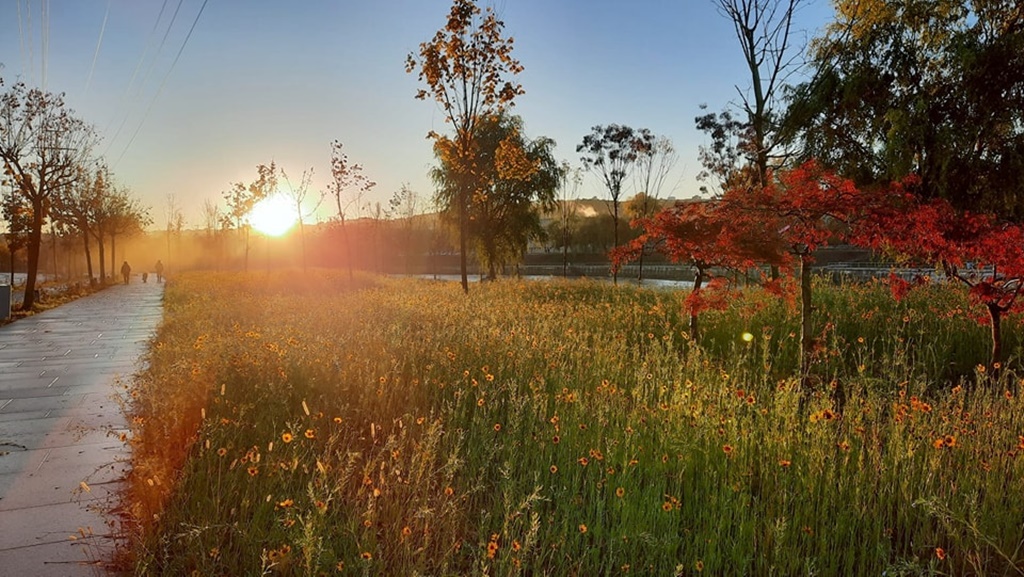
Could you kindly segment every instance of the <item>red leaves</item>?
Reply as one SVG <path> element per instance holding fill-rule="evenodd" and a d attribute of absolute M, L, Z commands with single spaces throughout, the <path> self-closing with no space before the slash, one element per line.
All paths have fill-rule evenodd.
<path fill-rule="evenodd" d="M 724 194 L 723 200 L 734 222 L 739 225 L 759 228 L 766 233 L 764 240 L 778 244 L 781 250 L 795 255 L 806 255 L 812 253 L 820 246 L 846 237 L 849 229 L 848 225 L 863 213 L 866 197 L 848 179 L 844 179 L 824 170 L 813 160 L 795 169 L 775 174 L 767 186 L 757 190 L 731 189 Z"/>
<path fill-rule="evenodd" d="M 730 300 L 728 296 L 728 281 L 721 277 L 713 279 L 704 289 L 696 289 L 690 292 L 684 301 L 683 306 L 684 310 L 691 315 L 697 315 L 707 310 L 724 310 L 728 307 Z"/>
<path fill-rule="evenodd" d="M 880 206 L 870 229 L 866 227 L 859 237 L 867 246 L 889 252 L 901 260 L 941 266 L 948 277 L 970 286 L 970 298 L 981 304 L 1006 312 L 1013 307 L 1024 280 L 1024 232 L 1019 225 L 999 222 L 991 215 L 957 211 L 944 199 L 924 200 L 912 197 L 897 197 L 898 205 Z M 891 284 L 895 296 L 902 297 L 910 287 Z"/>
<path fill-rule="evenodd" d="M 889 287 L 893 298 L 898 302 L 904 298 L 913 286 L 911 283 L 892 273 L 891 272 L 886 282 Z"/>

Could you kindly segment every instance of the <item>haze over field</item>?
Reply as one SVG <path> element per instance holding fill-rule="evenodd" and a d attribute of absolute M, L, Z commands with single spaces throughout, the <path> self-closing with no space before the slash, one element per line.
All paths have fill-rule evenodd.
<path fill-rule="evenodd" d="M 42 0 L 20 0 L 0 7 L 0 74 L 8 83 L 18 80 L 66 95 L 67 103 L 82 119 L 95 125 L 103 138 L 100 148 L 117 177 L 160 216 L 174 193 L 189 226 L 200 226 L 203 200 L 219 201 L 231 182 L 250 180 L 256 164 L 274 161 L 296 179 L 305 168 L 316 168 L 315 187 L 324 189 L 329 173 L 330 140 L 341 139 L 352 161 L 364 164 L 367 175 L 378 183 L 368 200 L 384 202 L 406 181 L 424 199 L 434 191 L 426 173 L 434 160 L 426 132 L 448 130 L 437 106 L 413 99 L 418 81 L 404 70 L 404 58 L 443 26 L 449 0 L 390 0 L 363 3 L 313 0 L 291 5 L 259 0 L 248 2 L 88 0 L 57 4 Z M 672 195 L 685 198 L 697 193 L 697 146 L 706 140 L 693 124 L 701 103 L 718 112 L 750 82 L 731 23 L 709 1 L 559 2 L 519 0 L 494 3 L 526 71 L 518 77 L 527 93 L 515 105 L 530 137 L 549 136 L 557 141 L 556 157 L 579 165 L 575 147 L 594 124 L 621 123 L 646 128 L 673 139 L 681 159 L 669 180 Z M 830 3 L 820 0 L 800 9 L 797 26 L 810 37 L 831 17 Z M 589 176 L 581 196 L 603 196 L 602 187 Z"/>

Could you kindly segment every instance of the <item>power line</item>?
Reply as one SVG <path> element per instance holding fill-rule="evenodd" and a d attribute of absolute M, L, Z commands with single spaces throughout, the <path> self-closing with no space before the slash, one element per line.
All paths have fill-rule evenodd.
<path fill-rule="evenodd" d="M 141 56 L 136 66 L 121 98 L 121 104 L 117 110 L 124 115 L 115 133 L 108 141 L 103 156 L 109 151 L 113 143 L 120 134 L 127 122 L 139 96 L 141 89 L 132 97 L 132 88 L 152 45 L 167 5 L 168 0 L 163 0 L 162 6 L 152 28 Z M 109 132 L 117 116 L 116 112 L 108 124 L 106 132 Z M 153 56 L 153 61 L 150 65 L 151 69 L 159 53 Z"/>
<path fill-rule="evenodd" d="M 17 0 L 17 10 L 19 33 L 19 49 L 21 58 L 22 70 L 25 70 L 25 55 L 26 49 L 22 16 L 21 11 L 21 0 Z"/>
<path fill-rule="evenodd" d="M 41 0 L 41 41 L 42 45 L 41 64 L 41 72 L 42 76 L 41 83 L 43 90 L 45 93 L 47 81 L 47 71 L 49 47 L 49 5 L 48 0 Z"/>
<path fill-rule="evenodd" d="M 156 55 L 142 82 L 139 86 L 139 94 L 141 94 L 142 88 L 147 82 L 155 67 L 156 57 L 160 55 L 172 28 L 176 20 L 178 14 L 183 3 L 183 0 L 179 0 L 171 19 L 158 48 Z"/>
<path fill-rule="evenodd" d="M 110 11 L 112 0 L 108 0 L 107 6 L 97 43 L 88 77 L 86 83 L 84 92 L 87 93 L 90 87 L 102 41 L 104 34 Z"/>
<path fill-rule="evenodd" d="M 169 69 L 148 107 L 136 130 L 120 155 L 114 165 L 118 164 L 132 144 L 139 133 L 147 118 L 154 104 L 161 93 L 169 77 L 185 48 L 207 4 L 208 0 L 204 0 L 202 5 Z"/>

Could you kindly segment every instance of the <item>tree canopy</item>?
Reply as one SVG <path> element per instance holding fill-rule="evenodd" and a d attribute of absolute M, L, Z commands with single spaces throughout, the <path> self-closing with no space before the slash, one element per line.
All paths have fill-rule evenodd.
<path fill-rule="evenodd" d="M 452 188 L 456 193 L 455 208 L 459 224 L 460 265 L 463 290 L 468 293 L 467 263 L 468 213 L 471 197 L 478 192 L 471 187 L 478 181 L 476 164 L 477 146 L 475 139 L 478 123 L 489 114 L 499 114 L 513 105 L 516 97 L 524 93 L 523 86 L 509 79 L 522 71 L 524 67 L 511 55 L 515 39 L 503 36 L 504 25 L 491 7 L 481 10 L 474 0 L 454 0 L 446 24 L 429 42 L 420 43 L 419 52 L 407 55 L 406 72 L 418 71 L 418 79 L 428 86 L 417 91 L 416 98 L 425 100 L 431 97 L 445 112 L 445 121 L 453 125 L 455 132 L 454 138 L 443 137 L 432 130 L 427 136 L 435 140 L 435 152 L 444 155 L 443 162 L 449 167 Z"/>
<path fill-rule="evenodd" d="M 492 114 L 484 117 L 477 126 L 474 137 L 477 147 L 473 186 L 475 192 L 468 206 L 469 238 L 474 244 L 479 259 L 488 272 L 488 279 L 495 279 L 499 268 L 520 259 L 531 240 L 542 238 L 544 232 L 540 222 L 540 211 L 553 209 L 557 190 L 564 175 L 563 167 L 553 157 L 554 141 L 544 136 L 531 141 L 522 134 L 523 123 L 519 117 L 503 114 Z M 436 201 L 456 218 L 459 199 L 459 182 L 456 168 L 451 162 L 451 156 L 444 153 L 447 140 L 441 139 L 434 148 L 440 164 L 431 172 L 437 188 Z"/>
<path fill-rule="evenodd" d="M 800 143 L 806 158 L 812 157 L 863 186 L 891 181 L 912 173 L 919 176 L 922 195 L 928 198 L 946 198 L 956 207 L 990 211 L 1015 219 L 1024 218 L 1024 182 L 1019 178 L 1024 168 L 1024 12 L 1018 2 L 1007 0 L 836 0 L 836 21 L 813 44 L 814 79 L 794 88 L 786 123 L 787 138 Z"/>

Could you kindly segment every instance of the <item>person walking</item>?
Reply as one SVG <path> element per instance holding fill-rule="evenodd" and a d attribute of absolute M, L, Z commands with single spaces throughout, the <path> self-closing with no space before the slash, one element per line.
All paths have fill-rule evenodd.
<path fill-rule="evenodd" d="M 124 280 L 124 284 L 129 284 L 131 269 L 131 267 L 127 261 L 125 260 L 122 265 L 121 270 L 122 275 Z"/>
<path fill-rule="evenodd" d="M 161 260 L 158 259 L 155 265 L 155 269 L 157 277 L 157 281 L 158 283 L 162 282 L 163 278 L 164 266 Z"/>

